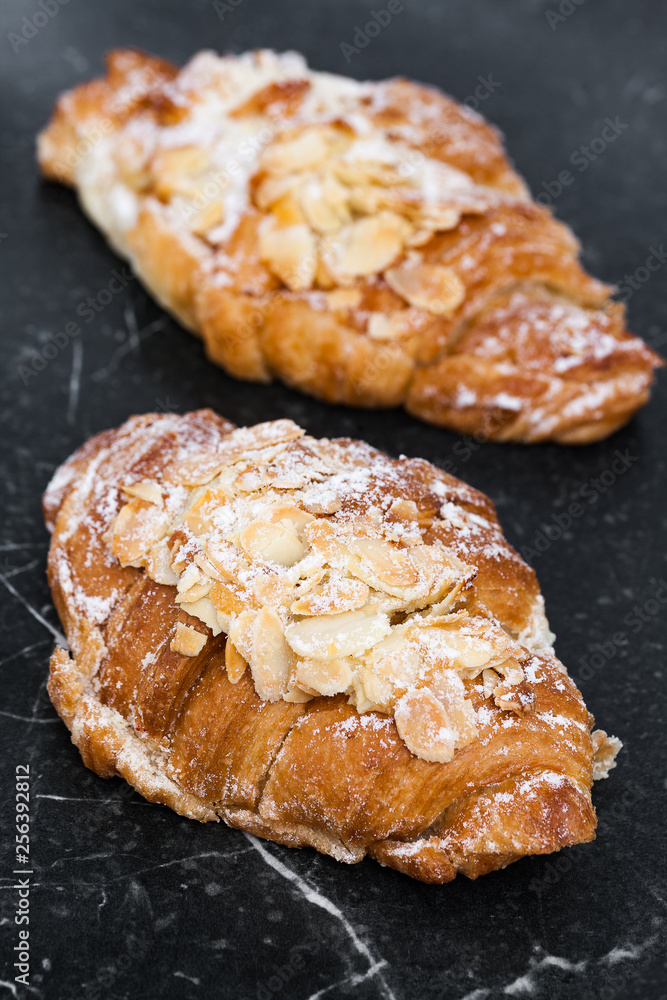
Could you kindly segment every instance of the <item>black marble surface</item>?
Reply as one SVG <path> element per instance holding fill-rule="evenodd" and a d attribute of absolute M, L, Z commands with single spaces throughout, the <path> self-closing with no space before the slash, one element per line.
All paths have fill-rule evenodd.
<path fill-rule="evenodd" d="M 59 91 L 99 71 L 107 48 L 134 44 L 181 62 L 203 46 L 239 51 L 254 46 L 301 49 L 317 68 L 375 78 L 401 73 L 436 84 L 463 100 L 487 81 L 479 109 L 504 130 L 514 160 L 535 191 L 551 192 L 555 210 L 581 237 L 585 264 L 603 279 L 621 283 L 666 243 L 664 55 L 667 7 L 657 0 L 514 0 L 407 0 L 380 33 L 347 61 L 341 48 L 384 4 L 346 0 L 114 1 L 5 0 L 1 9 L 2 139 L 2 433 L 0 541 L 3 843 L 1 996 L 63 998 L 224 998 L 486 1000 L 507 997 L 648 1000 L 665 996 L 665 603 L 665 376 L 652 401 L 630 426 L 605 442 L 583 449 L 480 445 L 418 423 L 401 412 L 371 413 L 326 407 L 282 388 L 237 384 L 205 361 L 199 343 L 179 329 L 132 279 L 63 346 L 33 378 L 21 372 L 77 315 L 79 303 L 104 291 L 121 264 L 80 213 L 71 192 L 39 182 L 33 156 L 33 140 Z M 625 741 L 617 769 L 594 790 L 601 825 L 597 842 L 548 857 L 528 859 L 474 883 L 462 878 L 445 887 L 427 887 L 369 861 L 350 868 L 314 853 L 254 842 L 221 825 L 199 825 L 142 800 L 119 780 L 104 781 L 86 770 L 45 695 L 46 664 L 59 626 L 43 574 L 48 541 L 39 512 L 40 495 L 55 466 L 88 436 L 135 413 L 160 408 L 182 412 L 206 404 L 241 424 L 288 415 L 317 435 L 354 434 L 393 453 L 421 454 L 491 494 L 512 543 L 544 550 L 533 555 L 560 655 L 577 680 L 598 723 Z M 14 982 L 15 911 L 13 786 L 16 764 L 31 770 L 30 990 Z M 631 327 L 664 352 L 667 343 L 666 264 L 637 284 L 628 301 Z M 595 158 L 586 153 L 609 119 L 626 126 Z M 555 519 L 589 486 L 582 514 L 563 530 Z M 559 194 L 553 181 L 568 168 L 573 179 Z M 533 544 L 548 526 L 553 541 Z"/>

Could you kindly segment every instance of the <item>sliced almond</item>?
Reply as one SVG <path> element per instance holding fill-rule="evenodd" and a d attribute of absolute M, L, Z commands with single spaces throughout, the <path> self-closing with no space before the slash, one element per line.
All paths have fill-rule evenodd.
<path fill-rule="evenodd" d="M 305 703 L 311 700 L 313 696 L 296 686 L 288 686 L 283 696 L 283 700 L 289 703 Z"/>
<path fill-rule="evenodd" d="M 453 669 L 445 669 L 439 671 L 429 678 L 429 688 L 444 706 L 451 726 L 457 733 L 456 747 L 464 746 L 473 741 L 478 735 L 474 707 L 466 695 L 465 687 L 461 679 Z"/>
<path fill-rule="evenodd" d="M 305 435 L 303 429 L 287 418 L 258 424 L 251 427 L 240 428 L 226 435 L 214 451 L 202 451 L 201 453 L 175 460 L 167 466 L 164 475 L 166 481 L 188 486 L 205 485 L 212 481 L 224 466 L 232 464 L 245 457 L 254 451 L 294 440 Z"/>
<path fill-rule="evenodd" d="M 328 293 L 326 297 L 329 308 L 334 311 L 355 309 L 360 305 L 362 297 L 361 289 L 356 288 L 342 288 L 335 289 Z"/>
<path fill-rule="evenodd" d="M 306 547 L 298 533 L 294 524 L 287 520 L 276 523 L 263 520 L 256 520 L 244 529 L 239 536 L 239 543 L 250 559 L 260 559 L 288 567 L 293 565 L 304 557 Z"/>
<path fill-rule="evenodd" d="M 306 223 L 306 218 L 300 203 L 291 191 L 277 201 L 271 209 L 272 221 L 275 221 L 281 229 Z"/>
<path fill-rule="evenodd" d="M 204 634 L 191 627 L 179 622 L 177 624 L 175 633 L 170 643 L 170 650 L 182 655 L 192 657 L 196 656 L 202 651 L 207 640 Z"/>
<path fill-rule="evenodd" d="M 497 672 L 491 668 L 487 668 L 482 671 L 483 689 L 485 698 L 489 698 L 500 682 L 500 678 Z"/>
<path fill-rule="evenodd" d="M 254 190 L 253 201 L 263 211 L 268 210 L 284 196 L 300 186 L 301 179 L 292 175 L 276 175 L 270 174 L 261 179 Z"/>
<path fill-rule="evenodd" d="M 369 613 L 362 611 L 354 611 L 333 615 L 324 615 L 307 618 L 299 622 L 291 624 L 286 630 L 286 639 L 290 646 L 299 656 L 316 659 L 330 659 L 352 655 L 357 655 L 369 649 L 386 636 L 391 630 L 387 616 L 381 613 Z"/>
<path fill-rule="evenodd" d="M 302 537 L 305 527 L 314 520 L 313 515 L 295 504 L 286 502 L 272 506 L 269 512 L 269 519 L 274 523 L 281 523 L 287 525 L 294 530 Z"/>
<path fill-rule="evenodd" d="M 298 659 L 296 667 L 296 680 L 299 685 L 325 696 L 331 696 L 346 691 L 351 684 L 352 676 L 352 671 L 349 663 L 343 659 L 337 658 L 328 660 Z"/>
<path fill-rule="evenodd" d="M 172 559 L 172 554 L 167 539 L 164 539 L 152 547 L 146 558 L 146 570 L 149 576 L 154 580 L 159 583 L 167 585 L 176 585 L 179 579 L 178 575 L 174 572 L 171 565 Z"/>
<path fill-rule="evenodd" d="M 352 148 L 346 158 L 337 160 L 334 165 L 334 169 L 337 176 L 346 186 L 355 187 L 371 183 L 379 186 L 390 187 L 402 186 L 406 181 L 393 166 L 376 160 L 357 158 L 352 155 L 358 151 Z"/>
<path fill-rule="evenodd" d="M 312 168 L 325 160 L 329 154 L 329 130 L 323 127 L 312 126 L 302 129 L 298 134 L 292 134 L 272 143 L 264 150 L 260 160 L 260 168 L 270 174 L 279 175 L 298 172 Z"/>
<path fill-rule="evenodd" d="M 124 485 L 122 488 L 124 493 L 130 497 L 135 497 L 156 505 L 161 506 L 163 502 L 163 498 L 162 491 L 158 483 L 154 480 L 145 479 L 130 485 Z"/>
<path fill-rule="evenodd" d="M 446 711 L 440 700 L 427 688 L 409 690 L 397 703 L 394 714 L 396 726 L 399 734 L 411 752 L 424 760 L 445 763 L 453 758 L 456 745 L 456 734 L 451 725 Z"/>
<path fill-rule="evenodd" d="M 325 181 L 316 178 L 305 183 L 299 193 L 299 200 L 307 221 L 313 230 L 323 235 L 336 233 L 344 223 L 349 223 L 350 217 L 346 203 L 347 199 L 345 189 L 331 178 Z"/>
<path fill-rule="evenodd" d="M 334 272 L 348 277 L 367 276 L 380 272 L 390 265 L 401 252 L 404 244 L 413 229 L 404 218 L 391 212 L 385 211 L 376 215 L 360 219 L 343 228 L 332 242 L 331 261 Z"/>
<path fill-rule="evenodd" d="M 293 602 L 290 609 L 293 614 L 302 615 L 312 615 L 333 614 L 360 609 L 368 601 L 369 593 L 369 587 L 358 579 L 334 576 L 324 584 L 315 587 L 305 596 L 300 598 Z"/>
<path fill-rule="evenodd" d="M 252 609 L 246 609 L 233 618 L 228 630 L 228 638 L 247 662 L 251 662 L 253 653 L 254 631 L 255 625 L 259 612 Z"/>
<path fill-rule="evenodd" d="M 200 208 L 196 208 L 188 220 L 188 227 L 190 231 L 196 235 L 204 236 L 211 230 L 222 223 L 224 219 L 224 203 L 219 199 L 214 199 L 207 204 Z"/>
<path fill-rule="evenodd" d="M 206 579 L 201 582 L 194 585 L 187 590 L 178 594 L 175 601 L 180 604 L 190 604 L 198 601 L 208 595 L 212 586 L 212 580 Z"/>
<path fill-rule="evenodd" d="M 409 642 L 399 629 L 394 629 L 391 635 L 376 646 L 365 659 L 366 664 L 360 673 L 364 696 L 370 706 L 391 714 L 397 699 L 416 683 L 422 663 L 418 650 L 415 644 Z"/>
<path fill-rule="evenodd" d="M 465 286 L 453 270 L 442 265 L 421 263 L 415 264 L 407 262 L 396 267 L 388 268 L 384 274 L 385 280 L 394 291 L 412 305 L 436 315 L 444 315 L 453 312 L 465 299 Z"/>
<path fill-rule="evenodd" d="M 496 664 L 495 668 L 502 676 L 504 681 L 508 684 L 512 685 L 519 684 L 525 679 L 525 675 L 522 666 L 515 657 L 511 656 L 505 659 L 500 663 Z M 504 652 L 504 650 L 499 650 L 499 652 Z"/>
<path fill-rule="evenodd" d="M 322 556 L 331 566 L 346 559 L 346 547 L 338 535 L 333 523 L 324 518 L 318 518 L 305 527 L 305 537 L 310 546 Z M 315 498 L 305 504 L 309 510 L 315 512 L 336 504 L 340 505 L 340 500 L 334 496 L 328 498 L 325 494 L 320 505 Z"/>
<path fill-rule="evenodd" d="M 294 655 L 286 641 L 281 620 L 273 609 L 264 606 L 259 612 L 254 623 L 252 649 L 250 664 L 253 680 L 258 696 L 264 700 L 271 701 L 279 700 L 285 692 L 294 662 Z"/>
<path fill-rule="evenodd" d="M 225 645 L 225 665 L 227 674 L 229 679 L 232 684 L 236 684 L 243 675 L 248 665 L 246 661 L 241 655 L 231 641 L 228 638 Z"/>
<path fill-rule="evenodd" d="M 191 194 L 197 194 L 195 179 L 209 167 L 209 154 L 207 150 L 198 145 L 185 146 L 161 149 L 155 154 L 151 167 L 151 172 L 154 178 L 154 186 L 156 195 L 160 198 L 168 200 L 172 195 L 180 193 Z"/>
<path fill-rule="evenodd" d="M 418 579 L 418 572 L 410 557 L 411 550 L 402 548 L 382 538 L 354 538 L 350 545 L 351 550 L 358 557 L 348 563 L 351 572 L 368 584 L 397 596 L 402 596 L 403 591 L 414 586 Z"/>
<path fill-rule="evenodd" d="M 368 334 L 373 340 L 388 341 L 399 339 L 403 332 L 403 325 L 398 316 L 377 312 L 371 312 L 367 328 Z"/>
<path fill-rule="evenodd" d="M 192 561 L 182 574 L 176 587 L 180 595 L 202 581 L 202 575 L 198 566 Z"/>
<path fill-rule="evenodd" d="M 169 517 L 154 504 L 138 498 L 134 498 L 122 507 L 114 522 L 112 530 L 112 552 L 118 559 L 122 566 L 142 566 L 150 549 L 168 533 Z"/>
<path fill-rule="evenodd" d="M 310 228 L 306 225 L 297 224 L 281 228 L 271 225 L 264 226 L 260 233 L 260 258 L 279 279 L 292 291 L 304 290 L 312 286 L 316 270 L 317 263 L 315 238 Z"/>
<path fill-rule="evenodd" d="M 255 576 L 252 585 L 252 594 L 259 606 L 268 605 L 275 608 L 288 607 L 294 595 L 294 588 L 291 581 L 282 573 L 273 571 L 268 566 L 265 572 L 258 572 Z"/>
<path fill-rule="evenodd" d="M 214 479 L 224 464 L 224 458 L 216 454 L 202 453 L 202 454 L 179 460 L 175 460 L 166 467 L 164 474 L 165 482 L 186 486 L 194 486 L 205 485 Z"/>
<path fill-rule="evenodd" d="M 217 615 L 216 608 L 208 597 L 204 597 L 195 602 L 187 604 L 183 609 L 189 614 L 198 618 L 211 629 L 213 636 L 219 635 L 222 630 Z"/>
<path fill-rule="evenodd" d="M 424 246 L 433 238 L 434 234 L 433 229 L 424 228 L 415 230 L 408 238 L 406 242 L 406 246 L 414 248 L 418 248 Z"/>
<path fill-rule="evenodd" d="M 218 581 L 214 581 L 210 589 L 208 596 L 218 611 L 225 616 L 240 615 L 247 607 L 247 602 L 231 587 L 224 583 Z"/>

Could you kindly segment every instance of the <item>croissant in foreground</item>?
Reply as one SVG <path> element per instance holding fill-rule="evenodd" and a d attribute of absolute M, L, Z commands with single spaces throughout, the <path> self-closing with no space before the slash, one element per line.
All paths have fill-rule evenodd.
<path fill-rule="evenodd" d="M 606 776 L 620 744 L 600 730 L 591 734 L 592 718 L 555 652 L 534 573 L 503 538 L 492 503 L 482 494 L 420 459 L 393 460 L 360 441 L 313 439 L 288 419 L 238 429 L 209 410 L 182 416 L 156 414 L 139 417 L 91 439 L 57 471 L 44 497 L 45 521 L 54 532 L 49 557 L 49 580 L 71 651 L 54 651 L 48 690 L 86 764 L 103 777 L 121 775 L 145 797 L 198 820 L 222 819 L 229 825 L 290 846 L 309 845 L 346 863 L 370 857 L 427 882 L 447 882 L 460 871 L 473 878 L 518 859 L 593 839 L 596 821 L 590 795 L 593 778 Z"/>
<path fill-rule="evenodd" d="M 60 98 L 52 121 L 39 138 L 39 159 L 44 176 L 75 186 L 85 210 L 159 301 L 204 341 L 209 357 L 237 378 L 267 382 L 275 378 L 329 402 L 372 407 L 404 405 L 413 415 L 457 431 L 499 440 L 587 443 L 613 432 L 647 401 L 658 356 L 626 331 L 623 306 L 610 300 L 611 288 L 587 275 L 577 263 L 578 245 L 570 230 L 534 201 L 506 158 L 498 134 L 475 113 L 431 88 L 401 79 L 371 84 L 309 70 L 299 55 L 259 52 L 221 58 L 201 52 L 183 69 L 134 51 L 116 51 L 109 56 L 107 77 L 79 86 Z"/>

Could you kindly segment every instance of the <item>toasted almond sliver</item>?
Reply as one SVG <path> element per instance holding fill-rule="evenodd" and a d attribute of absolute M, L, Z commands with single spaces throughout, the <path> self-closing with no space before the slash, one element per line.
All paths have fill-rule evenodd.
<path fill-rule="evenodd" d="M 286 639 L 293 650 L 302 657 L 318 659 L 331 659 L 361 653 L 369 649 L 386 636 L 391 630 L 387 616 L 381 613 L 368 613 L 361 610 L 332 615 L 322 615 L 311 617 L 290 625 L 286 631 Z"/>
<path fill-rule="evenodd" d="M 501 682 L 494 690 L 493 697 L 496 706 L 505 711 L 512 711 L 521 716 L 529 714 L 535 709 L 535 694 L 532 686 L 525 680 L 515 684 L 511 684 L 506 681 Z"/>
<path fill-rule="evenodd" d="M 362 298 L 361 290 L 357 288 L 341 288 L 333 290 L 327 294 L 327 304 L 332 311 L 354 309 L 359 306 Z"/>
<path fill-rule="evenodd" d="M 304 290 L 311 287 L 315 276 L 317 263 L 315 238 L 311 230 L 307 225 L 298 224 L 280 228 L 272 225 L 264 226 L 260 233 L 260 258 L 279 279 L 292 291 Z"/>
<path fill-rule="evenodd" d="M 417 647 L 394 630 L 391 635 L 376 647 L 367 659 L 367 666 L 361 671 L 361 682 L 365 698 L 376 707 L 385 712 L 392 713 L 398 696 L 402 694 L 417 681 L 421 663 L 421 658 Z"/>
<path fill-rule="evenodd" d="M 406 246 L 416 248 L 426 245 L 433 237 L 434 233 L 432 229 L 428 229 L 419 229 L 413 232 L 408 238 L 406 242 Z"/>
<path fill-rule="evenodd" d="M 330 696 L 346 691 L 352 681 L 352 671 L 348 662 L 343 659 L 322 660 L 306 659 L 298 659 L 296 669 L 296 680 L 299 685 L 316 691 L 321 695 Z"/>
<path fill-rule="evenodd" d="M 175 460 L 168 465 L 164 474 L 165 480 L 187 486 L 205 485 L 215 478 L 222 468 L 244 458 L 254 451 L 294 440 L 304 435 L 305 431 L 288 418 L 260 423 L 251 427 L 239 428 L 226 436 L 214 450 L 204 451 L 194 456 Z"/>
<path fill-rule="evenodd" d="M 279 176 L 277 175 L 268 175 L 261 180 L 254 191 L 254 199 L 255 203 L 263 212 L 270 208 L 284 196 L 290 192 L 296 187 L 299 186 L 300 178 L 290 175 Z"/>
<path fill-rule="evenodd" d="M 194 213 L 188 221 L 188 228 L 196 235 L 203 236 L 211 230 L 222 223 L 224 219 L 224 205 L 221 200 L 217 199 L 212 201 Z"/>
<path fill-rule="evenodd" d="M 241 655 L 231 641 L 227 639 L 225 647 L 225 665 L 227 674 L 229 679 L 232 684 L 236 684 L 240 680 L 248 665 L 246 661 Z"/>
<path fill-rule="evenodd" d="M 183 610 L 189 614 L 200 619 L 205 624 L 210 628 L 214 636 L 217 636 L 222 630 L 219 623 L 215 607 L 208 597 L 203 597 L 197 601 L 186 605 L 182 605 Z"/>
<path fill-rule="evenodd" d="M 207 640 L 204 634 L 191 627 L 179 622 L 176 627 L 176 631 L 170 643 L 170 649 L 174 652 L 190 657 L 197 656 L 203 648 Z"/>
<path fill-rule="evenodd" d="M 259 613 L 256 609 L 246 609 L 234 617 L 228 629 L 228 637 L 247 662 L 251 662 L 253 652 L 254 630 L 256 620 Z"/>
<path fill-rule="evenodd" d="M 309 593 L 293 602 L 290 609 L 293 614 L 302 615 L 312 615 L 333 614 L 360 609 L 368 601 L 369 589 L 367 585 L 361 581 L 353 578 L 337 577 L 322 585 L 314 587 Z"/>
<path fill-rule="evenodd" d="M 500 664 L 496 664 L 495 669 L 503 676 L 503 680 L 508 684 L 513 685 L 519 684 L 526 678 L 522 667 L 515 657 L 510 656 L 503 660 Z"/>
<path fill-rule="evenodd" d="M 151 548 L 146 559 L 146 570 L 149 576 L 154 580 L 159 583 L 167 585 L 176 585 L 179 579 L 178 575 L 174 572 L 171 565 L 172 559 L 172 554 L 166 538 Z"/>
<path fill-rule="evenodd" d="M 394 714 L 397 731 L 410 751 L 417 756 L 428 761 L 445 763 L 453 759 L 457 735 L 452 727 L 446 711 L 440 700 L 427 688 L 409 690 L 397 703 Z"/>
<path fill-rule="evenodd" d="M 270 144 L 264 151 L 261 157 L 260 168 L 270 174 L 280 175 L 310 169 L 325 160 L 329 153 L 328 131 L 319 125 L 303 129 L 300 133 Z"/>
<path fill-rule="evenodd" d="M 155 181 L 155 192 L 159 198 L 169 198 L 176 192 L 192 190 L 196 192 L 195 179 L 206 170 L 209 164 L 209 152 L 204 148 L 197 145 L 173 147 L 158 150 L 151 165 L 151 171 Z"/>
<path fill-rule="evenodd" d="M 242 612 L 247 609 L 247 601 L 244 601 L 239 594 L 226 584 L 219 581 L 214 581 L 209 592 L 210 599 L 218 611 L 225 615 L 238 615 Z"/>
<path fill-rule="evenodd" d="M 212 584 L 212 580 L 203 580 L 188 589 L 177 594 L 176 602 L 180 604 L 187 604 L 194 603 L 207 596 L 211 590 Z"/>
<path fill-rule="evenodd" d="M 283 700 L 289 703 L 305 703 L 311 700 L 313 696 L 306 692 L 295 686 L 288 686 L 283 696 Z"/>
<path fill-rule="evenodd" d="M 209 489 L 204 492 L 192 505 L 183 519 L 183 524 L 195 535 L 209 533 L 214 527 L 212 519 L 213 514 L 219 514 L 222 509 L 229 506 L 229 500 L 223 489 Z"/>
<path fill-rule="evenodd" d="M 482 671 L 483 688 L 484 692 L 484 697 L 488 698 L 492 695 L 494 690 L 500 682 L 500 677 L 493 668 L 487 668 Z"/>
<path fill-rule="evenodd" d="M 384 274 L 385 279 L 392 289 L 413 306 L 426 310 L 435 315 L 443 315 L 453 312 L 465 298 L 465 287 L 460 279 L 452 269 L 436 264 L 432 265 L 423 263 L 415 264 L 407 262 L 405 264 L 387 269 Z"/>
<path fill-rule="evenodd" d="M 302 558 L 306 550 L 292 522 L 286 520 L 278 523 L 273 523 L 263 520 L 258 520 L 253 522 L 240 533 L 239 542 L 245 553 L 252 559 L 260 559 L 287 567 L 292 566 Z"/>
<path fill-rule="evenodd" d="M 119 560 L 122 566 L 142 566 L 149 550 L 167 534 L 169 525 L 169 518 L 154 504 L 138 498 L 134 498 L 122 507 L 114 522 L 112 530 L 112 552 Z"/>
<path fill-rule="evenodd" d="M 193 562 L 191 562 L 181 576 L 177 586 L 179 594 L 185 593 L 191 588 L 202 581 L 202 575 L 198 566 Z"/>
<path fill-rule="evenodd" d="M 158 483 L 154 480 L 147 479 L 122 487 L 124 493 L 130 497 L 135 497 L 156 505 L 162 505 L 163 501 L 163 497 L 161 489 Z"/>
<path fill-rule="evenodd" d="M 411 559 L 411 550 L 400 548 L 392 542 L 382 539 L 361 537 L 353 540 L 350 547 L 356 556 L 360 557 L 361 562 L 349 563 L 350 571 L 370 585 L 380 583 L 383 588 L 389 588 L 388 592 L 401 597 L 404 590 L 415 585 L 418 579 L 418 573 Z"/>
<path fill-rule="evenodd" d="M 256 617 L 253 629 L 252 654 L 249 662 L 256 691 L 259 697 L 268 701 L 275 701 L 280 699 L 286 690 L 294 662 L 294 656 L 285 639 L 282 623 L 278 615 L 272 608 L 263 607 Z"/>
<path fill-rule="evenodd" d="M 402 334 L 402 327 L 396 317 L 377 312 L 372 312 L 368 322 L 368 334 L 373 340 L 388 341 L 397 339 Z"/>
<path fill-rule="evenodd" d="M 314 231 L 323 235 L 337 232 L 345 220 L 341 217 L 341 213 L 336 211 L 336 207 L 329 204 L 324 196 L 323 186 L 318 182 L 311 181 L 305 185 L 300 193 L 300 203 L 308 223 Z"/>
<path fill-rule="evenodd" d="M 343 228 L 332 242 L 333 254 L 333 267 L 342 274 L 353 277 L 358 276 L 369 276 L 382 271 L 392 263 L 402 250 L 405 241 L 412 231 L 410 224 L 402 217 L 391 212 L 384 211 L 372 216 L 362 218 Z"/>
<path fill-rule="evenodd" d="M 461 679 L 454 670 L 444 669 L 436 673 L 429 681 L 429 687 L 432 692 L 444 705 L 450 724 L 457 734 L 457 746 L 463 746 L 473 741 L 478 735 L 473 705 L 466 697 L 465 687 Z"/>
<path fill-rule="evenodd" d="M 333 565 L 346 557 L 346 547 L 337 535 L 334 525 L 324 518 L 317 518 L 306 527 L 305 536 L 310 545 L 328 562 Z M 340 505 L 340 500 L 334 495 L 330 497 L 325 496 L 322 506 L 318 505 L 317 500 L 313 500 L 308 506 L 310 511 L 328 513 L 327 501 L 331 501 L 330 506 Z"/>

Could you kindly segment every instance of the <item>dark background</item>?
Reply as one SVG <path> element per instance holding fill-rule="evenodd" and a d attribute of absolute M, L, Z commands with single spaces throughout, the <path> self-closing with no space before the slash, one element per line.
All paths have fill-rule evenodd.
<path fill-rule="evenodd" d="M 664 65 L 667 7 L 656 0 L 515 0 L 412 0 L 348 65 L 341 49 L 385 2 L 233 0 L 218 12 L 212 2 L 164 0 L 69 1 L 23 45 L 10 40 L 40 8 L 36 0 L 3 3 L 0 30 L 2 89 L 1 263 L 3 281 L 0 524 L 3 818 L 9 850 L 3 854 L 2 995 L 14 989 L 13 780 L 16 765 L 29 763 L 32 774 L 31 992 L 18 986 L 16 998 L 230 998 L 480 1000 L 508 997 L 646 1000 L 665 996 L 665 626 L 664 553 L 666 379 L 661 376 L 652 403 L 612 439 L 583 449 L 482 445 L 418 423 L 399 411 L 369 413 L 328 407 L 278 387 L 236 383 L 205 361 L 201 348 L 132 281 L 39 374 L 26 378 L 22 370 L 76 315 L 77 304 L 106 288 L 119 262 L 79 211 L 72 193 L 38 180 L 33 141 L 60 91 L 101 71 L 105 49 L 134 44 L 181 63 L 202 46 L 235 51 L 258 46 L 301 49 L 316 68 L 375 79 L 399 73 L 439 85 L 462 101 L 490 74 L 494 87 L 479 109 L 505 132 L 511 156 L 536 193 L 569 168 L 574 181 L 553 198 L 555 210 L 581 237 L 585 264 L 601 278 L 620 283 L 667 241 L 665 180 L 666 100 Z M 455 472 L 492 496 L 511 542 L 533 548 L 537 533 L 550 526 L 553 540 L 533 557 L 560 653 L 601 725 L 625 741 L 616 771 L 593 792 L 601 823 L 597 842 L 549 857 L 531 858 L 473 883 L 462 877 L 446 887 L 427 887 L 369 861 L 350 869 L 318 854 L 264 844 L 262 854 L 240 833 L 219 825 L 200 825 L 145 802 L 119 780 L 103 781 L 85 769 L 48 700 L 44 682 L 57 623 L 44 576 L 47 539 L 40 517 L 40 495 L 55 467 L 90 434 L 155 408 L 182 411 L 208 404 L 241 425 L 288 415 L 317 435 L 357 435 L 390 452 L 420 455 Z M 664 353 L 667 337 L 666 264 L 635 290 L 628 302 L 630 326 Z M 583 171 L 569 157 L 602 133 L 606 117 L 629 126 Z M 593 500 L 567 530 L 556 529 L 556 520 L 587 484 Z M 618 476 L 610 471 L 617 450 L 628 456 L 628 468 Z"/>

